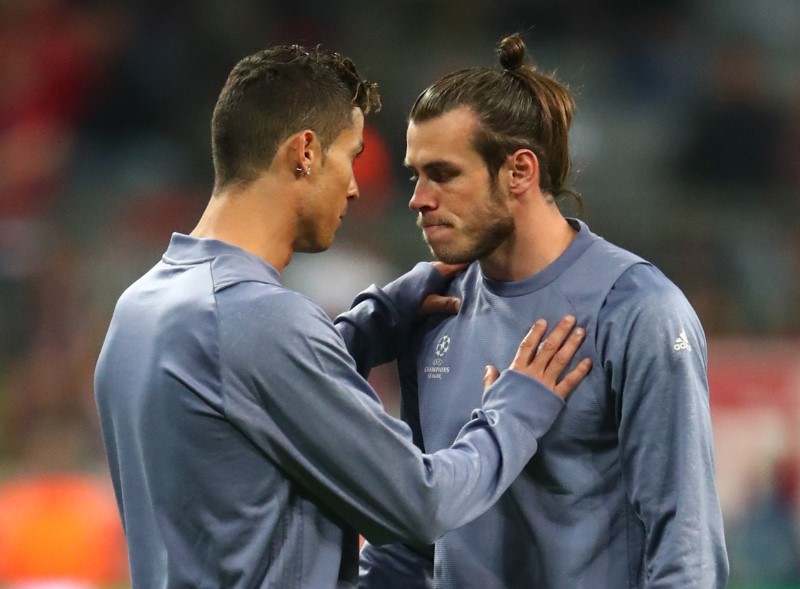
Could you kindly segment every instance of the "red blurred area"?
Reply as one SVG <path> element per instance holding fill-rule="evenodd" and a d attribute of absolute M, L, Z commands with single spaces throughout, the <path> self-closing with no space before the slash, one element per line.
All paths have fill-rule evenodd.
<path fill-rule="evenodd" d="M 355 218 L 364 220 L 373 219 L 383 216 L 392 199 L 392 193 L 393 181 L 390 155 L 387 143 L 375 128 L 368 124 L 364 128 L 364 151 L 355 161 L 354 170 L 360 193 L 360 199 L 351 207 L 350 212 Z"/>
<path fill-rule="evenodd" d="M 60 580 L 104 585 L 122 583 L 128 578 L 124 536 L 112 490 L 107 483 L 76 474 L 49 474 L 15 479 L 0 486 L 0 584 L 6 586 L 13 583 L 32 582 L 39 580 Z"/>
<path fill-rule="evenodd" d="M 766 493 L 774 493 L 789 505 L 800 506 L 800 499 L 797 478 L 800 471 L 800 348 L 800 341 L 792 340 L 744 338 L 710 339 L 709 346 L 709 383 L 715 442 L 717 475 L 723 510 L 730 519 L 745 518 L 754 500 Z"/>
<path fill-rule="evenodd" d="M 39 215 L 52 204 L 66 165 L 78 117 L 92 104 L 91 95 L 103 79 L 107 61 L 124 42 L 124 23 L 112 9 L 85 10 L 71 2 L 56 0 L 26 0 L 26 2 L 8 2 L 0 4 L 0 216 Z"/>

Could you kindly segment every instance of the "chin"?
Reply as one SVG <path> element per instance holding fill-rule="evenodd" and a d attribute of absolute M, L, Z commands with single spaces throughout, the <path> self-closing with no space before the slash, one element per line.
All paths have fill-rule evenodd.
<path fill-rule="evenodd" d="M 311 254 L 316 253 L 320 253 L 326 251 L 330 246 L 330 244 L 306 244 L 302 246 L 295 249 L 294 251 L 298 253 L 309 253 Z"/>
<path fill-rule="evenodd" d="M 334 240 L 332 235 L 329 239 L 323 240 L 319 240 L 313 243 L 307 244 L 306 248 L 302 250 L 305 253 L 320 253 L 325 251 L 330 248 Z"/>
<path fill-rule="evenodd" d="M 434 247 L 428 242 L 428 247 L 433 256 L 438 260 L 447 264 L 453 264 L 470 263 L 476 259 L 472 251 L 461 251 L 450 248 L 442 247 Z"/>
<path fill-rule="evenodd" d="M 437 259 L 447 264 L 468 264 L 485 258 L 493 253 L 506 240 L 508 232 L 498 232 L 495 234 L 491 234 L 480 240 L 468 241 L 463 240 L 457 243 L 450 242 L 446 245 L 440 243 L 435 247 L 428 241 L 428 246 L 430 250 Z"/>
<path fill-rule="evenodd" d="M 332 244 L 334 240 L 334 234 L 332 233 L 329 235 L 321 235 L 309 236 L 301 240 L 296 240 L 293 246 L 293 251 L 300 253 L 318 253 L 326 251 Z"/>
<path fill-rule="evenodd" d="M 431 250 L 434 256 L 440 261 L 446 264 L 468 264 L 474 262 L 477 258 L 471 255 L 454 253 L 449 253 L 437 254 L 435 251 Z"/>

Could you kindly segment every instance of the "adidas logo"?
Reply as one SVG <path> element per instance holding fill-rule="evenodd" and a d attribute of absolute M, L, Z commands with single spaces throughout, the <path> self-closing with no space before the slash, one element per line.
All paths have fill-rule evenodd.
<path fill-rule="evenodd" d="M 673 348 L 676 351 L 683 350 L 692 351 L 692 347 L 689 343 L 688 339 L 686 335 L 685 330 L 681 330 L 679 337 L 675 341 Z"/>

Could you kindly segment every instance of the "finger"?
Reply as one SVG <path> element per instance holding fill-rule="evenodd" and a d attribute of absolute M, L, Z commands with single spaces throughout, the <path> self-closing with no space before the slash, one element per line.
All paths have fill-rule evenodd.
<path fill-rule="evenodd" d="M 490 386 L 496 381 L 499 376 L 499 372 L 495 366 L 491 365 L 487 365 L 484 374 L 483 380 L 483 384 L 484 390 Z"/>
<path fill-rule="evenodd" d="M 510 366 L 512 370 L 525 371 L 536 354 L 536 351 L 547 328 L 547 322 L 543 319 L 538 319 L 523 339 L 520 344 Z"/>
<path fill-rule="evenodd" d="M 563 379 L 559 382 L 553 390 L 562 398 L 566 398 L 589 372 L 592 366 L 592 361 L 588 358 L 586 358 L 577 364 L 575 368 L 565 375 Z"/>
<path fill-rule="evenodd" d="M 432 294 L 426 297 L 421 304 L 418 313 L 423 316 L 440 313 L 445 314 L 456 314 L 460 308 L 461 300 L 455 297 Z"/>
<path fill-rule="evenodd" d="M 543 376 L 546 381 L 555 383 L 566 367 L 570 363 L 585 337 L 585 330 L 581 327 L 576 327 L 552 358 L 545 368 Z"/>
<path fill-rule="evenodd" d="M 576 318 L 571 315 L 567 315 L 559 321 L 559 322 L 548 336 L 544 340 L 537 350 L 533 362 L 534 367 L 543 373 L 553 357 L 558 351 L 572 329 L 576 322 Z"/>
<path fill-rule="evenodd" d="M 431 262 L 431 263 L 443 277 L 451 279 L 463 271 L 470 265 L 465 263 L 461 264 L 448 264 L 438 261 Z"/>

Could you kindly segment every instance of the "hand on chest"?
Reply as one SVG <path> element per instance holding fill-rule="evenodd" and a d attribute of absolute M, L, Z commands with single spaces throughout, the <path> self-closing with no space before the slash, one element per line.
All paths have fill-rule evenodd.
<path fill-rule="evenodd" d="M 427 449 L 431 451 L 449 446 L 475 409 L 480 407 L 483 390 L 482 379 L 486 364 L 492 364 L 502 371 L 508 366 L 515 354 L 521 340 L 536 319 L 543 316 L 551 327 L 563 316 L 574 312 L 566 303 L 543 305 L 522 305 L 521 297 L 513 300 L 462 306 L 460 313 L 433 326 L 422 338 L 417 359 L 417 377 L 420 418 Z M 603 379 L 599 373 L 587 379 L 587 386 L 582 385 L 572 394 L 553 429 L 562 429 L 580 435 L 593 435 L 603 418 L 597 402 L 598 387 L 602 387 Z M 589 354 L 579 350 L 576 361 Z"/>

